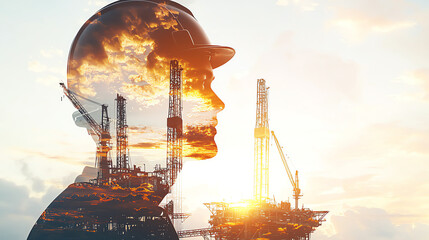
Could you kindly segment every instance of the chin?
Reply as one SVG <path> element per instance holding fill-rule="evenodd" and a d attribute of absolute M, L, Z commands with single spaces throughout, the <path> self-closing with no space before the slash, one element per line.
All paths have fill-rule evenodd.
<path fill-rule="evenodd" d="M 203 137 L 200 136 L 199 140 L 189 141 L 191 139 L 188 139 L 185 143 L 184 148 L 185 152 L 184 156 L 189 159 L 192 160 L 204 160 L 212 158 L 216 156 L 218 151 L 218 149 L 215 141 L 214 140 L 214 136 L 216 135 L 210 135 L 208 136 L 206 135 Z M 190 136 L 187 137 L 191 138 Z"/>
<path fill-rule="evenodd" d="M 213 140 L 213 143 L 209 149 L 207 151 L 207 158 L 203 159 L 200 160 L 203 160 L 210 159 L 215 157 L 217 155 L 218 151 L 218 149 L 216 144 Z"/>

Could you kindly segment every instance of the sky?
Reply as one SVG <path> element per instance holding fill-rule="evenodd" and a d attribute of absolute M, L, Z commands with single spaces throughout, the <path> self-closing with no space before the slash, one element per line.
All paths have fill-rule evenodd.
<path fill-rule="evenodd" d="M 182 225 L 183 229 L 207 227 L 209 214 L 203 203 L 219 201 L 236 201 L 252 197 L 253 151 L 253 133 L 256 109 L 256 79 L 265 78 L 270 89 L 269 104 L 270 125 L 290 159 L 292 171 L 299 170 L 301 188 L 304 196 L 299 204 L 312 209 L 330 211 L 325 222 L 311 237 L 318 240 L 356 239 L 424 239 L 429 233 L 429 151 L 426 145 L 429 139 L 429 59 L 429 2 L 414 0 L 314 0 L 218 1 L 184 0 L 178 2 L 189 8 L 205 30 L 212 43 L 233 47 L 237 53 L 230 62 L 214 71 L 213 89 L 227 106 L 219 113 L 216 139 L 218 155 L 210 160 L 186 162 L 182 172 L 183 210 L 193 215 Z M 74 37 L 85 21 L 110 1 L 94 0 L 48 1 L 0 1 L 0 65 L 2 92 L 0 96 L 1 132 L 0 149 L 2 153 L 0 173 L 0 239 L 24 239 L 39 216 L 52 200 L 71 183 L 84 167 L 94 165 L 94 142 L 84 129 L 76 127 L 72 117 L 74 107 L 64 99 L 57 82 L 66 80 L 67 55 Z M 292 199 L 292 189 L 275 146 L 271 145 L 270 195 L 278 201 Z"/>

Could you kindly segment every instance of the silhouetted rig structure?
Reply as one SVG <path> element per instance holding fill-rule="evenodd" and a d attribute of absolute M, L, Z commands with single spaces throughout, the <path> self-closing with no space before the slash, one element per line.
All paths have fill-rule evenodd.
<path fill-rule="evenodd" d="M 266 202 L 262 203 L 258 203 L 250 201 L 237 203 L 229 203 L 217 202 L 205 204 L 211 212 L 211 217 L 210 222 L 212 229 L 211 234 L 216 239 L 282 239 L 305 240 L 310 239 L 310 233 L 320 226 L 327 211 L 313 211 L 309 209 L 291 209 L 289 202 L 282 202 L 278 204 Z"/>
<path fill-rule="evenodd" d="M 275 203 L 268 198 L 269 190 L 269 147 L 270 133 L 268 121 L 268 88 L 264 79 L 258 79 L 257 84 L 257 99 L 256 122 L 254 133 L 254 199 L 233 203 L 219 202 L 205 203 L 206 207 L 210 210 L 211 216 L 209 222 L 211 227 L 207 228 L 179 231 L 179 237 L 183 238 L 201 236 L 205 239 L 230 240 L 271 239 L 275 240 L 279 239 L 290 240 L 306 240 L 310 239 L 310 235 L 315 229 L 321 225 L 328 211 L 315 211 L 308 209 L 298 207 L 298 200 L 302 196 L 299 186 L 298 171 L 296 171 L 294 179 L 290 170 L 285 156 L 276 136 L 272 130 L 271 135 L 274 139 L 290 181 L 293 188 L 293 195 L 295 202 L 295 206 L 292 210 L 290 202 L 285 202 Z"/>
<path fill-rule="evenodd" d="M 89 127 L 88 132 L 98 139 L 97 144 L 96 163 L 98 172 L 96 178 L 87 183 L 73 183 L 57 197 L 48 207 L 35 224 L 28 237 L 29 240 L 68 239 L 149 239 L 157 240 L 166 239 L 179 239 L 173 225 L 174 219 L 184 219 L 190 215 L 174 212 L 173 201 L 169 202 L 165 207 L 161 207 L 160 203 L 169 192 L 182 168 L 182 136 L 183 132 L 182 113 L 182 69 L 177 60 L 171 60 L 170 65 L 170 79 L 169 106 L 167 122 L 167 146 L 166 169 L 157 164 L 152 172 L 145 171 L 136 166 L 130 167 L 126 115 L 126 99 L 117 93 L 116 100 L 116 164 L 113 164 L 110 155 L 111 148 L 110 121 L 107 109 L 107 105 L 98 103 L 77 94 L 66 87 L 64 83 L 60 83 L 64 93 L 85 120 Z M 79 101 L 78 97 L 84 99 L 100 106 L 102 110 L 101 122 L 100 124 L 93 118 Z"/>

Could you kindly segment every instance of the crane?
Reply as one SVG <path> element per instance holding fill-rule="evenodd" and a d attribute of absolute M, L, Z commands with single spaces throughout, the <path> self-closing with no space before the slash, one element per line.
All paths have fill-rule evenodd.
<path fill-rule="evenodd" d="M 295 209 L 298 209 L 298 201 L 300 197 L 302 197 L 300 188 L 299 187 L 298 171 L 295 172 L 295 179 L 294 179 L 292 174 L 287 163 L 286 158 L 275 134 L 274 135 L 274 131 L 271 131 L 272 135 L 274 139 L 278 150 L 282 160 L 287 173 L 290 181 L 292 185 L 294 194 L 293 195 L 293 196 L 295 200 Z"/>
<path fill-rule="evenodd" d="M 72 91 L 66 87 L 64 83 L 60 83 L 64 93 L 72 103 L 86 121 L 94 134 L 98 136 L 97 149 L 96 158 L 96 162 L 99 167 L 97 178 L 97 183 L 101 184 L 108 183 L 109 176 L 112 163 L 109 158 L 108 154 L 111 149 L 110 121 L 108 116 L 107 105 L 105 104 L 101 104 L 90 99 L 84 97 Z M 101 124 L 98 124 L 95 120 L 78 100 L 77 97 L 82 98 L 95 104 L 101 106 L 102 110 Z"/>

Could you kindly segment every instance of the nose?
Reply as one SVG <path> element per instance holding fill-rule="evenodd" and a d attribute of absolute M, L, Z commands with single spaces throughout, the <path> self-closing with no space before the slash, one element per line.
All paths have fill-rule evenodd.
<path fill-rule="evenodd" d="M 224 103 L 217 95 L 212 89 L 211 86 L 212 82 L 215 78 L 213 74 L 213 70 L 210 61 L 210 55 L 203 55 L 201 61 L 196 64 L 200 65 L 197 67 L 201 72 L 203 75 L 203 92 L 205 92 L 206 96 L 210 98 L 213 107 L 216 113 L 220 112 L 221 111 L 225 108 L 225 104 Z"/>
<path fill-rule="evenodd" d="M 209 88 L 212 93 L 212 102 L 214 106 L 216 113 L 220 112 L 220 111 L 224 110 L 225 106 L 224 102 L 219 98 L 219 97 L 213 90 L 210 85 L 210 88 Z M 214 77 L 212 72 L 210 83 L 214 80 Z"/>

